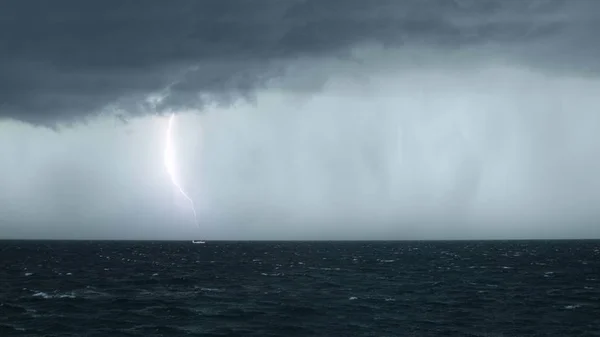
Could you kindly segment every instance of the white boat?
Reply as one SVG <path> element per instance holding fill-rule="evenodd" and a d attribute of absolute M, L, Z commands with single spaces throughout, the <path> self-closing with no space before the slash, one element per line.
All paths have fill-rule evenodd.
<path fill-rule="evenodd" d="M 195 244 L 205 244 L 205 241 L 201 240 L 192 240 L 192 243 Z"/>

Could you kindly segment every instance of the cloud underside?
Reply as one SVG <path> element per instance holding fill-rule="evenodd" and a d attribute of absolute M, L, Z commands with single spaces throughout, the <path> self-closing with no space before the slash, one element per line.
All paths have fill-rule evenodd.
<path fill-rule="evenodd" d="M 241 97 L 247 97 L 271 81 L 286 76 L 290 66 L 300 63 L 310 65 L 326 59 L 363 65 L 373 61 L 354 50 L 376 45 L 380 50 L 401 53 L 421 50 L 439 63 L 452 52 L 466 59 L 484 61 L 491 56 L 543 71 L 565 71 L 577 75 L 596 75 L 600 69 L 599 51 L 594 34 L 599 26 L 594 17 L 600 8 L 600 1 L 499 1 L 428 1 L 296 0 L 269 2 L 233 1 L 133 1 L 109 0 L 95 3 L 67 0 L 49 2 L 9 0 L 0 5 L 0 117 L 44 125 L 79 121 L 106 111 L 118 111 L 131 116 L 185 107 L 201 108 L 208 102 L 226 103 Z M 321 76 L 291 90 L 315 90 L 328 78 L 325 70 Z M 163 95 L 159 105 L 147 102 L 152 95 Z M 405 66 L 411 66 L 411 60 L 404 59 Z"/>

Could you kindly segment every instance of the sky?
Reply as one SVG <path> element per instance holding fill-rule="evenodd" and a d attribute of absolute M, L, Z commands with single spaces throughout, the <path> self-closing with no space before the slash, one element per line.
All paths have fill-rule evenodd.
<path fill-rule="evenodd" d="M 373 0 L 226 1 L 106 0 L 102 2 L 6 0 L 0 6 L 0 239 L 174 239 L 243 240 L 332 239 L 506 239 L 600 238 L 600 86 L 599 1 L 586 0 Z M 193 202 L 199 220 L 195 224 L 191 206 L 174 185 L 164 162 L 169 115 L 175 114 L 172 135 L 176 179 Z"/>

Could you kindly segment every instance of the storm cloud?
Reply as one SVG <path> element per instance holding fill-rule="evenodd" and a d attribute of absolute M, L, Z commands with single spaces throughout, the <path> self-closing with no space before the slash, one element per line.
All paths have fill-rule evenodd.
<path fill-rule="evenodd" d="M 600 2 L 584 0 L 490 1 L 398 0 L 364 1 L 360 0 L 206 1 L 109 0 L 98 2 L 70 0 L 45 1 L 27 0 L 7 0 L 0 3 L 0 118 L 9 118 L 42 125 L 80 121 L 101 113 L 118 113 L 125 117 L 189 107 L 197 109 L 214 102 L 225 104 L 253 96 L 257 90 L 286 75 L 297 63 L 310 67 L 313 62 L 330 58 L 360 63 L 365 61 L 355 50 L 374 46 L 402 54 L 424 49 L 438 51 L 437 63 L 449 56 L 469 63 L 490 59 L 516 63 L 545 72 L 570 72 L 584 76 L 595 75 L 600 71 L 600 48 L 595 35 L 600 27 Z M 328 69 L 321 69 L 321 76 L 289 87 L 288 90 L 318 90 L 328 80 Z M 151 104 L 148 99 L 151 95 L 163 95 L 159 104 Z"/>
<path fill-rule="evenodd" d="M 13 238 L 156 238 L 256 239 L 567 238 L 600 237 L 600 179 L 600 46 L 595 35 L 600 28 L 600 1 L 574 0 L 427 0 L 156 1 L 152 0 L 58 1 L 9 0 L 0 3 L 0 235 Z M 165 168 L 166 112 L 177 113 L 174 138 L 178 176 L 197 207 L 200 228 L 193 223 L 190 205 L 174 187 Z"/>

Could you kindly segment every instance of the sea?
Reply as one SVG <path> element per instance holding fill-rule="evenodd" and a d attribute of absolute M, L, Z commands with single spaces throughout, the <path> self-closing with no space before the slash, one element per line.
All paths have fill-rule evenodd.
<path fill-rule="evenodd" d="M 204 244 L 170 241 L 0 241 L 0 336 L 335 336 L 600 336 L 600 241 L 462 241 L 350 242 L 238 242 L 208 241 Z"/>

